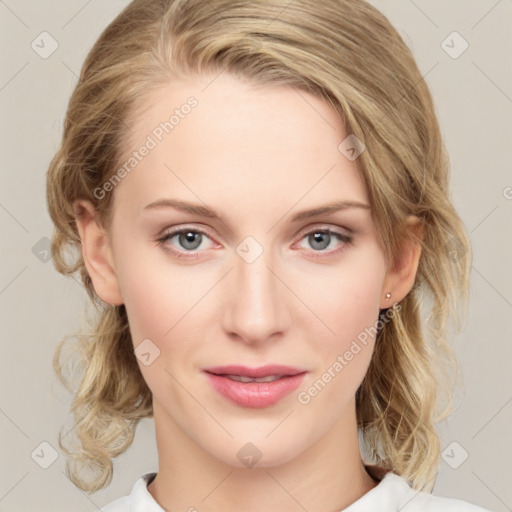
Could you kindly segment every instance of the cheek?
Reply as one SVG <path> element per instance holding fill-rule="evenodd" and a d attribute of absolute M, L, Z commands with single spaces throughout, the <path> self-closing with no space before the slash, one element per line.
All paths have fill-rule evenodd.
<path fill-rule="evenodd" d="M 194 271 L 194 266 L 178 267 L 162 249 L 150 243 L 145 246 L 141 244 L 138 248 L 136 243 L 128 247 L 118 246 L 118 251 L 121 256 L 116 263 L 116 269 L 120 288 L 127 312 L 130 324 L 130 328 L 135 346 L 142 339 L 147 338 L 164 341 L 172 336 L 174 330 L 178 328 L 190 309 L 206 294 L 211 284 L 205 281 L 203 274 Z"/>
<path fill-rule="evenodd" d="M 121 291 L 126 309 L 133 343 L 143 377 L 153 393 L 159 395 L 163 390 L 172 396 L 175 401 L 180 399 L 172 385 L 173 361 L 190 361 L 190 355 L 194 350 L 194 342 L 188 342 L 202 337 L 193 335 L 193 328 L 200 323 L 195 315 L 198 308 L 193 309 L 212 285 L 200 278 L 199 272 L 194 277 L 190 266 L 188 271 L 173 266 L 166 261 L 166 255 L 156 255 L 158 249 L 152 248 L 151 250 L 131 251 L 118 268 L 118 275 Z M 146 365 L 138 353 L 151 353 L 151 363 Z"/>
<path fill-rule="evenodd" d="M 330 326 L 334 333 L 326 332 L 320 337 L 316 337 L 315 358 L 315 371 L 301 389 L 297 397 L 299 403 L 306 406 L 306 410 L 311 412 L 312 416 L 323 416 L 327 425 L 344 416 L 343 412 L 353 398 L 367 372 L 372 357 L 377 329 L 379 292 L 371 281 L 357 282 L 357 286 L 351 286 L 349 279 L 342 291 L 347 292 L 351 289 L 352 293 L 343 293 L 339 291 L 330 297 Z"/>
<path fill-rule="evenodd" d="M 332 336 L 333 340 L 341 338 L 346 339 L 355 336 L 367 327 L 374 325 L 378 318 L 382 289 L 386 271 L 385 262 L 382 254 L 374 244 L 369 244 L 366 248 L 352 254 L 341 265 L 334 279 L 332 273 L 329 277 L 329 283 L 325 282 L 324 287 L 329 293 L 320 294 L 320 288 L 317 292 L 317 298 L 320 303 L 319 310 L 326 311 L 331 321 L 331 328 L 337 333 Z"/>
<path fill-rule="evenodd" d="M 324 326 L 317 346 L 318 354 L 322 354 L 323 367 L 328 369 L 341 357 L 348 363 L 343 371 L 354 376 L 364 374 L 370 361 L 376 334 L 382 286 L 385 275 L 385 263 L 381 254 L 374 246 L 368 250 L 359 252 L 355 258 L 340 266 L 339 278 L 333 280 L 331 276 L 330 284 L 323 283 L 328 292 L 322 294 L 319 287 L 316 293 L 316 309 L 329 328 Z"/>

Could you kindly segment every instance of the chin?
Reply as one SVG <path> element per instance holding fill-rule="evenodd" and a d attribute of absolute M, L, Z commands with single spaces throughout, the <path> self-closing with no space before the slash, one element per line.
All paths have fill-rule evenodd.
<path fill-rule="evenodd" d="M 286 439 L 277 435 L 273 440 L 267 439 L 263 434 L 261 438 L 251 435 L 241 442 L 239 436 L 227 444 L 219 445 L 220 450 L 209 451 L 211 455 L 221 461 L 230 466 L 242 469 L 279 467 L 286 464 L 298 456 L 307 446 L 300 447 L 289 438 Z"/>

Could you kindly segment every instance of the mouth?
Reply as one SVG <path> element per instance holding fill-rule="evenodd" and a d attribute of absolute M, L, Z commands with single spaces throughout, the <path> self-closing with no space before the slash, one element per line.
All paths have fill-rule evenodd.
<path fill-rule="evenodd" d="M 267 382 L 279 379 L 280 378 L 294 376 L 306 372 L 306 370 L 290 366 L 274 364 L 275 365 L 267 365 L 255 368 L 239 365 L 235 365 L 212 367 L 204 369 L 205 372 L 221 376 L 232 378 L 241 382 L 249 382 L 253 381 L 262 382 Z"/>
<path fill-rule="evenodd" d="M 237 365 L 214 367 L 203 369 L 214 389 L 226 398 L 237 405 L 245 407 L 265 407 L 275 404 L 299 386 L 308 370 L 282 365 L 269 365 L 257 368 L 253 368 Z"/>
<path fill-rule="evenodd" d="M 223 377 L 236 381 L 245 383 L 252 382 L 272 382 L 276 380 L 280 379 L 284 377 L 283 375 L 271 375 L 263 377 L 254 378 L 240 375 L 220 374 L 213 374 Z"/>

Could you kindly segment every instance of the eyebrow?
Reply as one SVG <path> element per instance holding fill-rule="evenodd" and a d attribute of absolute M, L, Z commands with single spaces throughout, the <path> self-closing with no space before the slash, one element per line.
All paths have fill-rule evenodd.
<path fill-rule="evenodd" d="M 155 201 L 144 207 L 144 210 L 149 210 L 161 208 L 173 208 L 184 212 L 221 220 L 222 216 L 214 209 L 209 207 L 177 199 L 163 198 Z M 294 222 L 301 221 L 316 216 L 329 214 L 340 211 L 357 208 L 371 210 L 370 205 L 358 201 L 348 200 L 338 201 L 296 213 L 289 221 Z"/>

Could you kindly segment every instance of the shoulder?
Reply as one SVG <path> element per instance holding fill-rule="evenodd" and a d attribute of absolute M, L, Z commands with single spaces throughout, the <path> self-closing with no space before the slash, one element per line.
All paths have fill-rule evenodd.
<path fill-rule="evenodd" d="M 393 472 L 386 472 L 376 487 L 363 496 L 358 500 L 347 508 L 342 512 L 373 512 L 377 510 L 385 512 L 492 512 L 488 510 L 463 500 L 436 496 L 429 493 L 417 491 L 412 488 L 405 479 Z"/>
<path fill-rule="evenodd" d="M 417 511 L 434 512 L 492 512 L 481 507 L 466 501 L 458 499 L 435 496 L 426 494 L 427 498 L 424 503 L 423 508 L 418 508 Z M 409 512 L 409 509 L 405 508 L 403 512 Z M 411 508 L 411 512 L 417 509 Z"/>
<path fill-rule="evenodd" d="M 403 512 L 490 512 L 490 511 L 474 504 L 460 499 L 444 497 L 439 496 L 424 492 L 419 492 L 411 488 L 408 484 L 406 480 L 396 475 L 401 480 L 400 485 L 408 488 L 404 492 L 403 499 L 400 510 Z"/>
<path fill-rule="evenodd" d="M 147 486 L 152 480 L 157 473 L 146 473 L 135 482 L 129 495 L 121 497 L 99 509 L 102 512 L 155 512 L 163 512 L 163 510 L 155 501 L 149 492 Z"/>
<path fill-rule="evenodd" d="M 130 496 L 125 496 L 120 498 L 119 498 L 105 506 L 101 508 L 101 512 L 130 512 Z"/>

